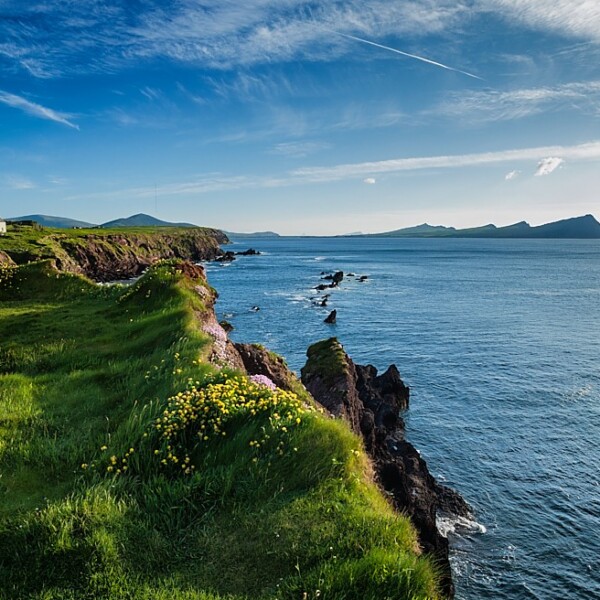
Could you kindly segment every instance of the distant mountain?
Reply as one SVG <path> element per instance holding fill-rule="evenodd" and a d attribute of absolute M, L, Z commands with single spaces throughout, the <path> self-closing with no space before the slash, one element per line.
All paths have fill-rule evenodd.
<path fill-rule="evenodd" d="M 465 238 L 516 238 L 575 239 L 600 239 L 600 223 L 590 214 L 533 227 L 523 221 L 508 226 L 500 227 L 490 224 L 480 227 L 465 229 L 456 229 L 452 227 L 432 226 L 425 224 L 414 227 L 370 235 L 376 237 L 442 237 Z"/>
<path fill-rule="evenodd" d="M 133 215 L 127 218 L 121 218 L 107 222 L 101 225 L 102 228 L 138 227 L 144 227 L 148 226 L 159 227 L 197 227 L 196 225 L 185 223 L 175 223 L 167 222 L 145 214 L 141 213 L 139 214 Z"/>
<path fill-rule="evenodd" d="M 270 231 L 259 232 L 247 233 L 241 233 L 225 231 L 223 232 L 230 238 L 252 238 L 257 237 L 266 238 L 281 237 L 280 234 Z"/>
<path fill-rule="evenodd" d="M 379 234 L 373 234 L 378 236 L 399 237 L 426 237 L 442 235 L 456 231 L 456 229 L 452 227 L 438 226 L 433 226 L 425 223 L 420 225 L 396 230 Z"/>
<path fill-rule="evenodd" d="M 8 221 L 32 221 L 46 227 L 71 229 L 76 227 L 81 228 L 85 228 L 96 227 L 93 224 L 85 222 L 62 217 L 43 215 L 28 215 L 10 218 Z"/>

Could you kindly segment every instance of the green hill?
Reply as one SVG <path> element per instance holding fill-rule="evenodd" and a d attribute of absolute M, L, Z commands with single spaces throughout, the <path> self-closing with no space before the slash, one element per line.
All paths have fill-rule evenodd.
<path fill-rule="evenodd" d="M 121 218 L 104 223 L 100 226 L 104 228 L 153 227 L 186 227 L 184 228 L 196 227 L 195 225 L 187 223 L 172 223 L 158 219 L 146 214 L 141 213 L 125 218 Z"/>
<path fill-rule="evenodd" d="M 78 228 L 92 228 L 96 226 L 90 223 L 63 217 L 36 214 L 32 215 L 28 215 L 7 219 L 10 221 L 31 221 L 46 227 L 55 228 L 63 228 L 67 229 Z"/>
<path fill-rule="evenodd" d="M 419 551 L 410 520 L 395 513 L 375 485 L 361 442 L 343 422 L 323 415 L 300 385 L 290 393 L 251 382 L 241 370 L 223 365 L 224 341 L 215 324 L 213 306 L 216 296 L 199 267 L 174 261 L 155 265 L 133 286 L 99 286 L 80 276 L 58 272 L 47 260 L 16 267 L 0 267 L 0 576 L 2 600 L 32 599 L 239 600 L 365 600 L 437 598 L 435 568 Z"/>

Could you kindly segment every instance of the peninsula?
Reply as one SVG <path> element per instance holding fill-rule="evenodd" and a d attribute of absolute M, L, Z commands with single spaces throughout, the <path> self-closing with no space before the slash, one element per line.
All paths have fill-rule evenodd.
<path fill-rule="evenodd" d="M 398 413 L 408 407 L 408 391 L 394 366 L 380 377 L 372 367 L 355 365 L 334 338 L 310 348 L 301 383 L 278 356 L 259 346 L 232 344 L 214 316 L 216 294 L 207 281 L 202 267 L 187 261 L 217 258 L 226 235 L 211 229 L 50 230 L 34 225 L 11 225 L 0 241 L 0 395 L 3 399 L 0 433 L 0 570 L 3 598 L 159 598 L 215 600 L 261 598 L 433 599 L 452 596 L 447 543 L 435 526 L 436 510 L 469 510 L 458 495 L 437 484 L 414 448 L 404 440 L 404 424 Z M 134 285 L 99 286 L 91 278 L 103 280 L 147 269 Z"/>

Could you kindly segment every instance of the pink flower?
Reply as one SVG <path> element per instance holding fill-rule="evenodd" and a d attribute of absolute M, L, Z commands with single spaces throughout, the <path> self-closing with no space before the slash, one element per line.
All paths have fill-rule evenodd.
<path fill-rule="evenodd" d="M 263 386 L 273 391 L 277 389 L 277 387 L 270 378 L 264 375 L 251 375 L 250 380 L 255 384 Z"/>

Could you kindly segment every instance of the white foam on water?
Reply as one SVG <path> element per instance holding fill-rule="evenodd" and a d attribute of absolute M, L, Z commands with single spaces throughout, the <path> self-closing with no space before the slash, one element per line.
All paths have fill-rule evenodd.
<path fill-rule="evenodd" d="M 461 532 L 465 532 L 473 534 L 483 534 L 487 533 L 487 529 L 484 525 L 477 522 L 476 520 L 465 517 L 457 516 L 444 516 L 436 516 L 436 525 L 441 535 L 447 538 L 449 534 L 458 534 Z"/>

